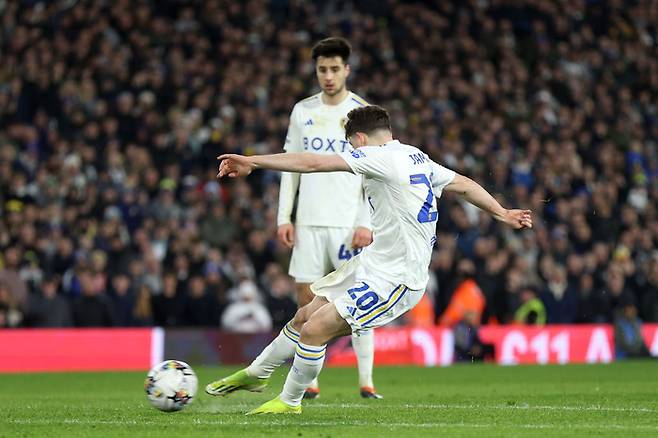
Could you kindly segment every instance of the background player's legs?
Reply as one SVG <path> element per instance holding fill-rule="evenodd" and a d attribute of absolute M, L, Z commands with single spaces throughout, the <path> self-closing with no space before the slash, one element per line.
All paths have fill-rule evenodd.
<path fill-rule="evenodd" d="M 284 328 L 279 334 L 247 368 L 247 374 L 254 377 L 265 378 L 269 377 L 276 368 L 294 355 L 302 326 L 315 311 L 327 304 L 326 298 L 317 296 L 312 301 L 298 310 L 294 317 Z"/>
<path fill-rule="evenodd" d="M 352 332 L 352 345 L 356 354 L 358 367 L 359 379 L 359 384 L 362 389 L 368 389 L 374 393 L 374 386 L 372 376 L 373 372 L 374 352 L 374 330 L 368 330 L 366 331 L 362 331 L 358 334 Z"/>
<path fill-rule="evenodd" d="M 302 398 L 311 381 L 319 375 L 323 365 L 326 347 L 326 343 L 332 339 L 349 334 L 352 330 L 345 320 L 341 317 L 333 304 L 329 303 L 324 305 L 314 312 L 302 327 L 292 367 L 285 382 L 280 398 L 283 402 L 291 406 L 300 406 Z"/>

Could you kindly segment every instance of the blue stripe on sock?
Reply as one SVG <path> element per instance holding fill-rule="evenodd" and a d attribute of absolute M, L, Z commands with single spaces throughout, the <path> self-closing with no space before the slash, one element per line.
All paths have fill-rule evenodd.
<path fill-rule="evenodd" d="M 291 337 L 291 336 L 287 334 L 285 330 L 283 330 L 282 333 L 289 339 L 296 344 L 298 343 L 298 339 L 295 339 Z"/>
<path fill-rule="evenodd" d="M 299 341 L 299 335 L 297 335 L 293 332 L 288 329 L 287 326 L 284 326 L 283 330 L 282 330 L 288 337 L 293 338 L 296 342 Z"/>
<path fill-rule="evenodd" d="M 325 355 L 324 354 L 316 358 L 308 357 L 302 355 L 298 352 L 296 352 L 296 355 L 300 357 L 301 359 L 315 361 L 319 360 L 325 357 Z"/>
<path fill-rule="evenodd" d="M 289 323 L 284 326 L 290 333 L 296 337 L 298 337 L 301 335 L 295 331 L 292 327 L 290 323 Z"/>
<path fill-rule="evenodd" d="M 311 353 L 319 353 L 325 351 L 326 347 L 326 345 L 318 350 L 314 350 L 310 348 L 307 348 L 303 346 L 300 344 L 298 344 L 298 348 L 299 348 L 304 351 Z"/>

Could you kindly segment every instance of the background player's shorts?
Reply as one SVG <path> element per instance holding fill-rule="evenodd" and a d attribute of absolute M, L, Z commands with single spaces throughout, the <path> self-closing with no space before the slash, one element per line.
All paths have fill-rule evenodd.
<path fill-rule="evenodd" d="M 392 283 L 382 278 L 379 274 L 368 273 L 366 268 L 361 264 L 361 257 L 354 257 L 335 271 L 315 282 L 310 286 L 314 294 L 325 297 L 334 304 L 340 314 L 352 328 L 353 332 L 380 327 L 396 319 L 414 307 L 422 298 L 425 290 L 412 290 L 403 285 Z"/>
<path fill-rule="evenodd" d="M 311 283 L 323 277 L 328 273 L 336 269 L 360 252 L 352 250 L 351 243 L 355 228 L 341 227 L 295 226 L 295 240 L 289 270 L 289 274 L 299 283 Z"/>

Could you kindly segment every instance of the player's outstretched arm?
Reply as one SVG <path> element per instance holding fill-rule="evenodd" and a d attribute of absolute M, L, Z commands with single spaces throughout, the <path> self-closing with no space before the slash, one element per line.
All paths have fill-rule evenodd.
<path fill-rule="evenodd" d="M 217 157 L 220 161 L 219 172 L 217 176 L 219 178 L 226 176 L 233 177 L 240 177 L 249 175 L 253 170 L 261 168 L 284 171 L 305 173 L 341 171 L 352 172 L 347 163 L 338 154 L 324 155 L 309 153 L 282 153 L 280 154 L 253 156 L 245 156 L 234 154 L 225 154 Z"/>
<path fill-rule="evenodd" d="M 472 204 L 491 214 L 494 218 L 507 224 L 516 229 L 532 228 L 532 218 L 530 210 L 510 209 L 506 209 L 499 204 L 486 190 L 477 183 L 469 178 L 462 175 L 456 174 L 452 182 L 445 186 L 444 191 L 455 192 Z"/>

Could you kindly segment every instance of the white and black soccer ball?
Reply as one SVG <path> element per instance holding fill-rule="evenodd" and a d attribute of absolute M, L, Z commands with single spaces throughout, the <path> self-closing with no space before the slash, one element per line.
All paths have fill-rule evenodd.
<path fill-rule="evenodd" d="M 144 386 L 149 402 L 156 408 L 165 412 L 172 412 L 181 410 L 192 402 L 197 393 L 198 381 L 196 374 L 188 364 L 184 362 L 176 360 L 166 360 L 152 368 L 147 375 Z"/>

